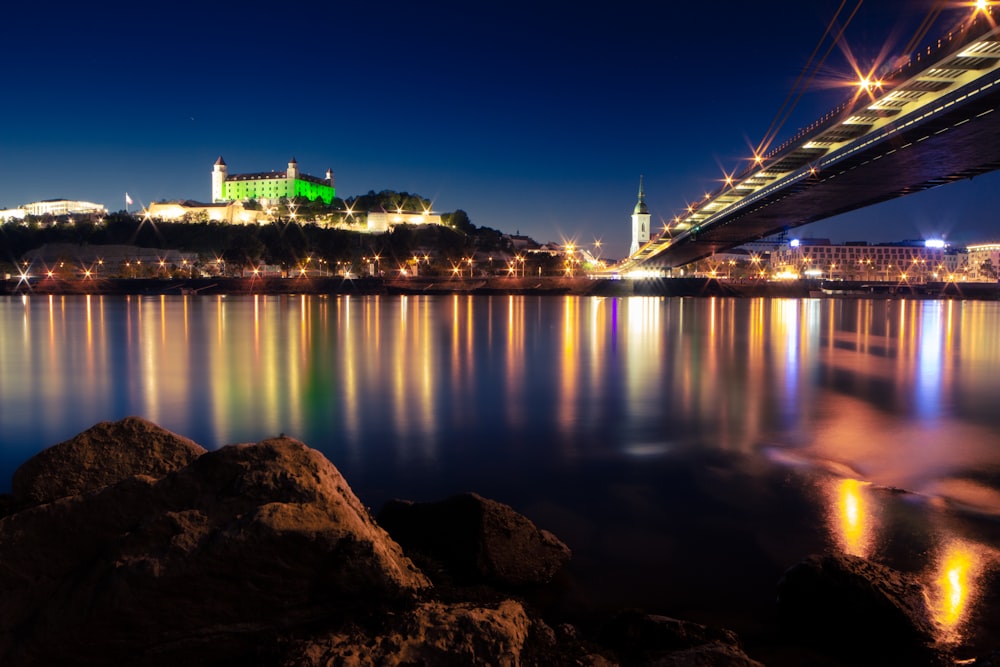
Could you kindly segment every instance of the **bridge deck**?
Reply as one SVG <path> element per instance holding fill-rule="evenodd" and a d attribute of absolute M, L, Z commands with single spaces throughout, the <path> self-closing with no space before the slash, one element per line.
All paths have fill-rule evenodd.
<path fill-rule="evenodd" d="M 899 70 L 881 90 L 845 105 L 747 169 L 738 179 L 675 220 L 675 228 L 683 231 L 655 238 L 617 268 L 622 272 L 637 268 L 676 267 L 753 240 L 870 205 L 998 169 L 1000 165 L 1000 103 L 1000 31 L 986 15 L 945 40 L 937 50 Z"/>

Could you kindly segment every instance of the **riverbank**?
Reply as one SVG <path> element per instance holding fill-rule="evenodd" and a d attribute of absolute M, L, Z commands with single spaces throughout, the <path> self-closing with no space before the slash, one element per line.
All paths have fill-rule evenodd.
<path fill-rule="evenodd" d="M 12 493 L 0 496 L 0 586 L 0 654 L 5 664 L 250 664 L 298 667 L 343 664 L 413 665 L 420 664 L 588 666 L 708 665 L 750 667 L 786 665 L 947 665 L 956 663 L 955 646 L 942 645 L 924 589 L 917 578 L 868 559 L 841 553 L 806 556 L 775 581 L 774 613 L 761 618 L 752 647 L 729 629 L 631 609 L 585 616 L 560 612 L 557 600 L 586 585 L 569 570 L 573 547 L 506 504 L 467 492 L 439 502 L 389 501 L 375 517 L 328 458 L 305 444 L 284 436 L 211 450 L 139 417 L 99 424 L 30 458 L 13 474 Z M 717 584 L 746 577 L 751 563 L 731 559 L 728 549 L 719 551 L 729 570 L 717 572 Z"/>
<path fill-rule="evenodd" d="M 784 281 L 734 281 L 692 277 L 633 280 L 616 280 L 585 277 L 492 277 L 470 278 L 420 277 L 396 279 L 372 277 L 355 278 L 302 276 L 291 278 L 268 277 L 150 278 L 105 278 L 81 280 L 50 278 L 0 281 L 0 294 L 82 294 L 105 295 L 334 294 L 339 295 L 412 294 L 629 296 L 728 297 L 957 299 L 1000 300 L 1000 283 L 968 283 L 830 282 L 814 280 Z"/>

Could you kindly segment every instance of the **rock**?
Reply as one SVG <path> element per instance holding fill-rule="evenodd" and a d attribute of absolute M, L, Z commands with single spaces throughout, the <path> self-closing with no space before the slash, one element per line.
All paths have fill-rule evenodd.
<path fill-rule="evenodd" d="M 189 439 L 177 435 L 141 418 L 129 417 L 116 422 L 101 422 L 71 439 L 42 451 L 27 461 L 15 471 L 12 480 L 12 491 L 17 505 L 24 507 L 49 502 L 58 498 L 94 491 L 135 475 L 161 477 L 186 465 L 207 451 Z"/>
<path fill-rule="evenodd" d="M 566 545 L 549 532 L 538 528 L 529 520 L 508 506 L 469 492 L 436 503 L 420 503 L 398 500 L 388 502 L 379 514 L 378 521 L 408 554 L 425 556 L 442 565 L 451 576 L 461 583 L 482 583 L 505 587 L 521 587 L 546 583 L 570 560 L 571 552 Z"/>
<path fill-rule="evenodd" d="M 669 667 L 764 667 L 745 654 L 735 633 L 725 629 L 719 629 L 663 616 L 632 611 L 621 613 L 601 630 L 601 642 L 621 654 L 623 663 L 628 664 Z"/>
<path fill-rule="evenodd" d="M 936 664 L 939 658 L 930 646 L 935 641 L 935 627 L 926 607 L 923 589 L 916 578 L 869 560 L 845 554 L 810 555 L 785 572 L 778 585 L 778 606 L 781 619 L 794 636 L 824 650 L 849 658 L 856 664 L 874 664 L 890 658 L 896 664 Z"/>
<path fill-rule="evenodd" d="M 356 627 L 352 632 L 339 632 L 295 643 L 281 664 L 285 667 L 330 667 L 344 665 L 377 665 L 384 667 L 423 665 L 466 667 L 516 667 L 522 664 L 522 654 L 531 623 L 521 604 L 507 599 L 493 608 L 463 603 L 449 604 L 426 602 L 386 622 L 387 630 L 371 633 Z"/>
<path fill-rule="evenodd" d="M 12 513 L 19 509 L 19 505 L 12 494 L 4 493 L 0 495 L 0 517 L 2 517 Z"/>
<path fill-rule="evenodd" d="M 234 445 L 203 454 L 164 478 L 136 474 L 110 486 L 35 506 L 0 519 L 0 664 L 211 664 L 243 658 L 248 665 L 262 661 L 258 653 L 273 644 L 277 635 L 363 609 L 409 600 L 430 584 L 367 512 L 335 467 L 319 453 L 292 439 L 279 438 L 248 445 Z M 49 478 L 42 464 L 34 477 Z M 57 470 L 65 462 L 53 456 Z"/>
<path fill-rule="evenodd" d="M 707 644 L 670 653 L 643 663 L 643 667 L 764 667 L 763 663 L 752 659 L 739 648 L 722 644 Z"/>

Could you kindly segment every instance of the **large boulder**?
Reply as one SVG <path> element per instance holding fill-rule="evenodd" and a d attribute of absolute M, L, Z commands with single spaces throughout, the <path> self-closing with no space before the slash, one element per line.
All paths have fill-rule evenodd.
<path fill-rule="evenodd" d="M 459 583 L 482 583 L 505 587 L 521 587 L 546 583 L 570 560 L 571 550 L 554 535 L 537 527 L 531 521 L 508 506 L 472 493 L 455 496 L 441 502 L 425 503 L 397 500 L 388 502 L 379 513 L 378 521 L 408 554 L 438 563 Z"/>
<path fill-rule="evenodd" d="M 66 441 L 44 450 L 27 461 L 15 471 L 12 480 L 12 494 L 17 505 L 23 507 L 49 502 L 56 499 L 96 490 L 135 475 L 162 477 L 172 471 L 178 470 L 205 453 L 205 449 L 188 439 L 175 434 L 139 417 L 130 417 L 114 422 L 102 422 Z"/>
<path fill-rule="evenodd" d="M 736 634 L 731 631 L 658 615 L 630 611 L 619 614 L 602 628 L 600 637 L 603 644 L 613 649 L 621 656 L 623 664 L 636 665 L 654 665 L 658 667 L 764 667 L 761 663 L 750 658 L 743 650 Z"/>
<path fill-rule="evenodd" d="M 220 660 L 260 662 L 259 650 L 273 644 L 276 635 L 363 609 L 407 601 L 430 584 L 371 517 L 334 466 L 318 452 L 292 439 L 280 438 L 208 452 L 163 478 L 136 475 L 109 486 L 35 506 L 0 519 L 0 664 L 174 664 L 181 658 L 191 664 L 217 664 Z"/>
<path fill-rule="evenodd" d="M 811 555 L 785 572 L 778 585 L 778 605 L 780 617 L 793 636 L 818 648 L 847 657 L 856 664 L 880 664 L 887 658 L 902 664 L 936 664 L 941 658 L 932 648 L 935 638 L 935 627 L 926 606 L 924 590 L 916 578 L 875 562 L 843 553 Z"/>
<path fill-rule="evenodd" d="M 282 667 L 331 667 L 343 665 L 378 665 L 382 667 L 400 667 L 416 665 L 433 665 L 439 667 L 516 667 L 522 664 L 522 655 L 532 622 L 519 602 L 507 600 L 492 607 L 463 603 L 450 604 L 428 602 L 396 615 L 374 632 L 357 626 L 293 644 L 282 663 Z"/>

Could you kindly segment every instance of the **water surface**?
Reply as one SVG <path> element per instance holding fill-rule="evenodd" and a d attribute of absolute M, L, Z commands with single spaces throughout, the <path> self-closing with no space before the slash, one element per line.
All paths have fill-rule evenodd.
<path fill-rule="evenodd" d="M 0 298 L 0 485 L 26 458 L 99 422 L 138 414 L 211 448 L 287 433 L 322 451 L 339 467 L 363 501 L 375 509 L 391 496 L 430 500 L 471 489 L 508 503 L 564 538 L 574 551 L 572 575 L 564 585 L 561 604 L 574 612 L 628 605 L 733 626 L 754 644 L 765 642 L 777 578 L 806 554 L 834 548 L 872 558 L 920 575 L 935 611 L 942 638 L 968 652 L 993 647 L 992 581 L 1000 535 L 1000 303 L 947 301 L 417 296 L 159 296 L 151 297 L 21 296 Z"/>

